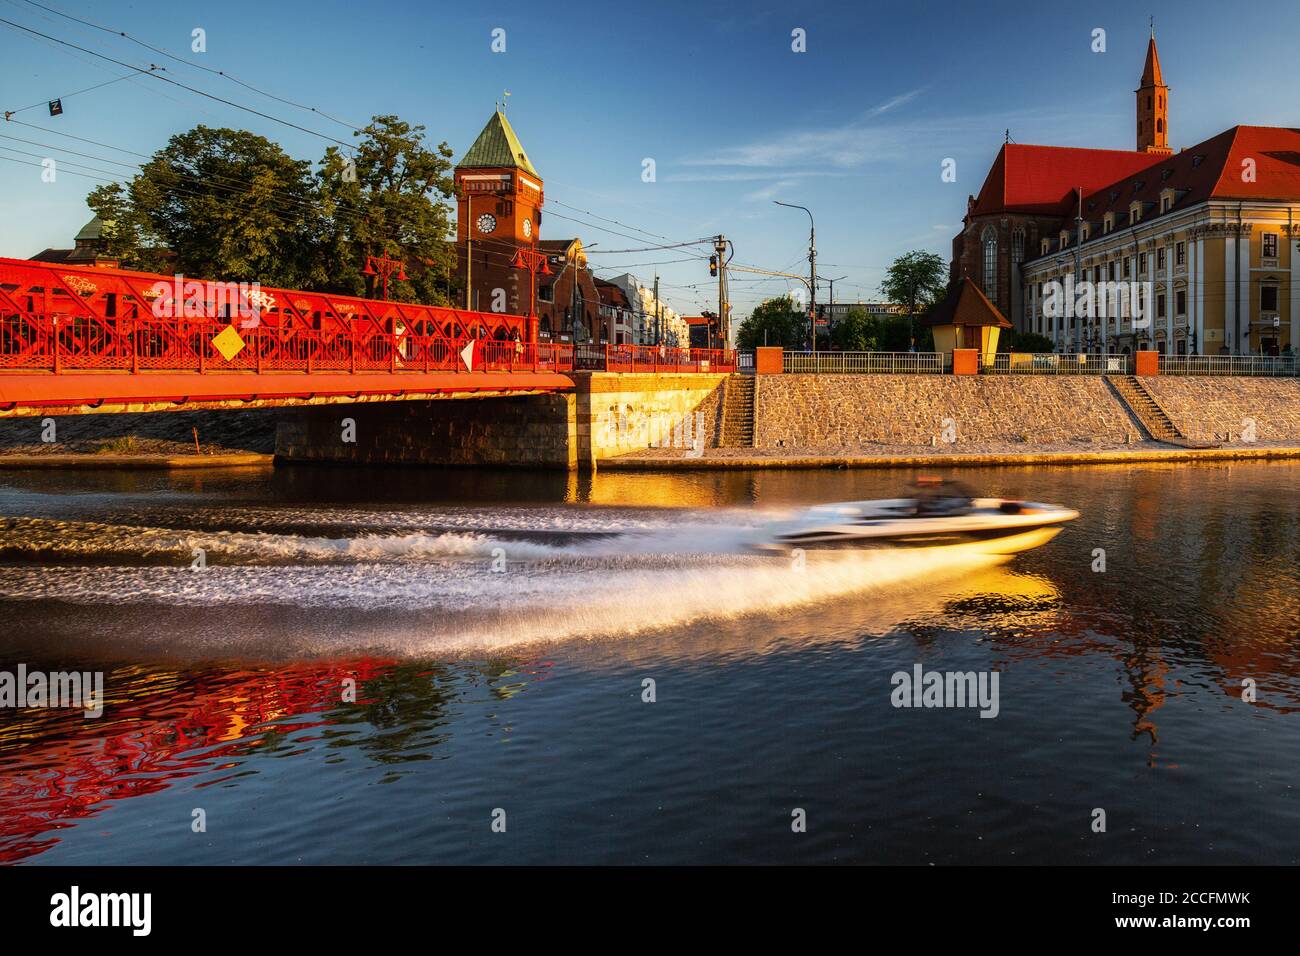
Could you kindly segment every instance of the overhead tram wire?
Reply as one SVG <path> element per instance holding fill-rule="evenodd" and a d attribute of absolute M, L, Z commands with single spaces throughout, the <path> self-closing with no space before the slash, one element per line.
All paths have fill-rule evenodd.
<path fill-rule="evenodd" d="M 162 75 L 159 71 L 165 69 L 151 64 L 151 69 L 145 69 L 104 54 L 61 39 L 4 18 L 0 16 L 0 24 L 61 44 L 175 86 L 196 94 L 336 144 L 347 149 L 354 149 L 354 144 L 263 112 L 256 109 L 208 92 Z"/>
<path fill-rule="evenodd" d="M 116 77 L 98 84 L 35 103 L 31 105 L 8 111 L 4 113 L 6 119 L 14 115 L 49 104 L 56 100 L 60 101 L 105 87 L 126 80 L 133 79 L 138 75 L 135 73 Z"/>
<path fill-rule="evenodd" d="M 114 36 L 120 37 L 151 51 L 192 68 L 223 77 L 250 91 L 289 106 L 313 113 L 353 131 L 360 132 L 361 128 L 354 124 L 333 116 L 315 107 L 297 102 L 274 94 L 241 80 L 227 72 L 195 62 L 148 43 L 124 31 L 111 28 L 71 14 L 66 13 L 33 0 L 22 0 L 30 5 L 64 18 Z"/>

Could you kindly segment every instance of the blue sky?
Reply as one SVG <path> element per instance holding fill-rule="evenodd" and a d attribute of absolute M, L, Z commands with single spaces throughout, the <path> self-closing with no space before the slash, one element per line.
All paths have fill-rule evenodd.
<path fill-rule="evenodd" d="M 658 267 L 667 301 L 687 313 L 717 302 L 705 264 L 676 250 L 619 254 L 605 252 L 725 233 L 735 241 L 737 261 L 778 271 L 806 270 L 807 216 L 772 204 L 774 198 L 811 207 L 817 219 L 820 274 L 838 278 L 836 300 L 876 298 L 883 269 L 896 255 L 919 247 L 947 257 L 969 193 L 977 192 L 1008 126 L 1016 142 L 1133 148 L 1133 99 L 1153 13 L 1170 103 L 1171 145 L 1189 146 L 1237 123 L 1300 124 L 1290 69 L 1300 31 L 1300 4 L 1264 0 L 1239 17 L 1220 2 L 1047 4 L 977 3 L 763 3 L 733 6 L 718 14 L 700 3 L 547 4 L 402 2 L 104 2 L 39 0 L 44 4 L 134 36 L 271 92 L 361 125 L 374 113 L 397 113 L 463 153 L 508 89 L 508 116 L 546 183 L 545 239 L 581 235 L 600 275 L 630 270 L 648 280 Z M 51 119 L 42 105 L 15 119 L 148 154 L 193 124 L 241 126 L 269 136 L 298 158 L 318 159 L 329 142 L 141 76 L 64 100 L 65 115 Z M 42 183 L 38 167 L 0 161 L 0 255 L 25 258 L 48 246 L 66 246 L 88 216 L 83 197 L 95 182 L 71 174 L 70 161 L 126 174 L 103 159 L 131 162 L 136 157 L 6 123 L 0 133 L 93 154 L 96 160 L 2 138 L 0 157 L 40 163 L 11 149 L 54 156 L 63 171 L 55 183 Z M 169 77 L 343 140 L 352 138 L 343 127 L 18 0 L 0 0 L 0 17 L 137 65 L 165 64 Z M 20 109 L 130 72 L 0 24 L 0 109 Z M 793 283 L 734 275 L 731 299 L 737 315 Z M 949 156 L 957 161 L 957 183 L 941 182 L 940 165 Z M 207 53 L 190 54 L 191 30 L 206 30 Z M 794 28 L 806 30 L 807 53 L 790 50 Z M 1107 52 L 1091 52 L 1091 34 L 1106 29 Z M 506 30 L 506 52 L 490 50 L 494 28 Z M 643 159 L 655 159 L 656 182 L 642 182 Z"/>

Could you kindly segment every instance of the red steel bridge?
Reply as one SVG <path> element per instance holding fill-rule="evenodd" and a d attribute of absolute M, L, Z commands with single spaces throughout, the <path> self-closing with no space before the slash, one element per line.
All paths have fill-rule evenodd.
<path fill-rule="evenodd" d="M 529 317 L 265 287 L 250 287 L 138 272 L 0 258 L 0 416 L 136 411 L 531 394 L 572 389 L 574 369 L 619 372 L 730 372 L 736 368 L 732 351 L 613 345 L 577 345 L 528 341 Z M 251 318 L 240 307 L 256 305 Z"/>

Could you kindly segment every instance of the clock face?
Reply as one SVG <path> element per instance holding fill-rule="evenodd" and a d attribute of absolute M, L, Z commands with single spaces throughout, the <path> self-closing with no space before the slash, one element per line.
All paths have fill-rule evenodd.
<path fill-rule="evenodd" d="M 477 218 L 477 227 L 479 231 L 486 234 L 490 234 L 496 229 L 497 221 L 493 215 L 489 214 L 484 214 Z"/>
<path fill-rule="evenodd" d="M 526 238 L 531 237 L 532 231 L 532 225 L 530 219 L 525 218 L 522 223 L 522 229 L 523 233 Z"/>

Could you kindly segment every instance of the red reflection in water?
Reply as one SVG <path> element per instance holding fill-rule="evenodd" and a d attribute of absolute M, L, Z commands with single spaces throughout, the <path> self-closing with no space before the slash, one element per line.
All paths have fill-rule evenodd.
<path fill-rule="evenodd" d="M 106 713 L 98 719 L 85 719 L 80 711 L 26 710 L 0 731 L 0 863 L 11 864 L 41 854 L 59 841 L 51 832 L 67 828 L 98 813 L 108 801 L 156 793 L 187 777 L 228 766 L 282 735 L 334 723 L 330 718 L 306 722 L 288 719 L 341 707 L 344 679 L 356 680 L 358 704 L 367 703 L 361 685 L 392 670 L 397 665 L 388 660 L 365 659 L 342 662 L 294 664 L 274 671 L 243 671 L 188 674 L 161 672 L 105 675 Z"/>

